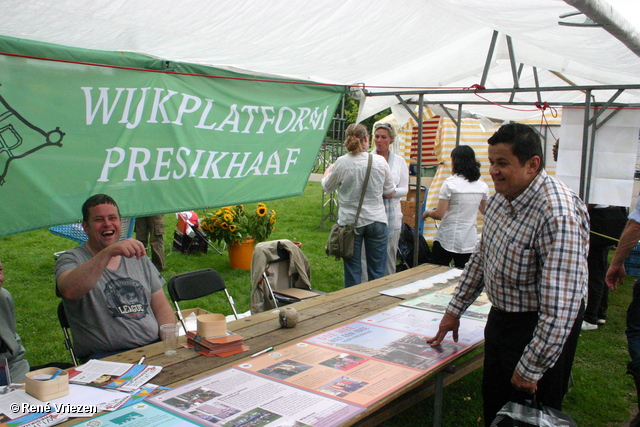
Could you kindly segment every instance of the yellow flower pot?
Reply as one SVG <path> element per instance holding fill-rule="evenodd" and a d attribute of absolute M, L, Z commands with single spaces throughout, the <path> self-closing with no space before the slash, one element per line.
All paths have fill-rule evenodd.
<path fill-rule="evenodd" d="M 250 270 L 251 266 L 252 256 L 254 251 L 255 239 L 251 238 L 247 238 L 242 242 L 235 242 L 227 246 L 231 268 L 234 269 Z"/>

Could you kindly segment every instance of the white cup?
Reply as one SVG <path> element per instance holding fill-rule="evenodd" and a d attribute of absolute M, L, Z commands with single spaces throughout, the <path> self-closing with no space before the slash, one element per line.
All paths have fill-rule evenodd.
<path fill-rule="evenodd" d="M 173 356 L 177 354 L 178 341 L 179 327 L 177 323 L 171 323 L 169 324 L 164 324 L 160 326 L 160 335 L 162 339 L 164 346 L 164 354 L 167 356 Z"/>

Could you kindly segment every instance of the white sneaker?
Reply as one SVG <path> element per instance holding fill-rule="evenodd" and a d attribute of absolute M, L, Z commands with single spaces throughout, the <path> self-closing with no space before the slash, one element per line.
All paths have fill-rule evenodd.
<path fill-rule="evenodd" d="M 594 330 L 598 329 L 598 325 L 597 324 L 593 324 L 585 321 L 583 321 L 581 327 L 581 329 L 585 331 L 590 330 Z"/>
<path fill-rule="evenodd" d="M 604 319 L 598 319 L 596 323 L 599 325 L 601 325 L 606 324 L 606 320 Z"/>

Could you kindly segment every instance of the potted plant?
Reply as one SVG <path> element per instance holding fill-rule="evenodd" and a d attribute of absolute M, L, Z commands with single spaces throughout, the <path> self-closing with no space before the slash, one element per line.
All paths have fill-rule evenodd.
<path fill-rule="evenodd" d="M 258 203 L 255 210 L 247 211 L 243 205 L 226 206 L 204 214 L 200 222 L 200 227 L 208 236 L 212 240 L 218 243 L 225 242 L 229 253 L 231 268 L 250 270 L 252 253 L 255 243 L 267 240 L 273 231 L 276 220 L 274 210 L 269 210 L 264 203 Z"/>

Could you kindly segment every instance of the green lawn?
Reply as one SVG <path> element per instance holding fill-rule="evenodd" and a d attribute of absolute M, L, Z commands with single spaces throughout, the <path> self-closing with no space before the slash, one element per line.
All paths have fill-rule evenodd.
<path fill-rule="evenodd" d="M 46 229 L 0 238 L 0 259 L 4 262 L 5 286 L 14 295 L 19 333 L 23 340 L 30 363 L 36 365 L 54 361 L 71 361 L 62 341 L 62 335 L 56 316 L 57 299 L 54 292 L 54 253 L 74 247 L 75 242 L 53 235 Z M 625 313 L 631 297 L 632 278 L 627 278 L 625 285 L 611 295 L 609 317 L 605 326 L 596 331 L 582 332 L 573 373 L 574 383 L 565 401 L 565 410 L 583 427 L 618 426 L 629 419 L 629 409 L 637 403 L 631 378 L 624 374 L 628 358 L 624 333 Z M 310 181 L 303 196 L 266 202 L 269 208 L 277 211 L 278 220 L 272 239 L 285 238 L 303 243 L 302 248 L 311 265 L 313 287 L 326 292 L 331 292 L 342 288 L 342 263 L 325 257 L 323 250 L 329 227 L 321 227 L 322 192 L 319 183 Z M 214 268 L 223 275 L 240 313 L 249 310 L 250 288 L 250 275 L 248 271 L 230 269 L 227 253 L 218 254 L 212 250 L 205 254 L 200 253 L 185 255 L 171 249 L 176 220 L 174 214 L 165 216 L 166 225 L 165 248 L 167 255 L 167 267 L 162 275 L 168 280 L 172 275 L 202 268 Z M 445 389 L 443 426 L 483 426 L 480 389 L 481 369 Z M 400 427 L 430 425 L 433 414 L 433 400 L 429 398 L 386 422 L 386 426 Z M 194 302 L 181 304 L 182 308 L 200 307 L 213 312 L 229 314 L 230 310 L 225 299 L 215 295 Z"/>

